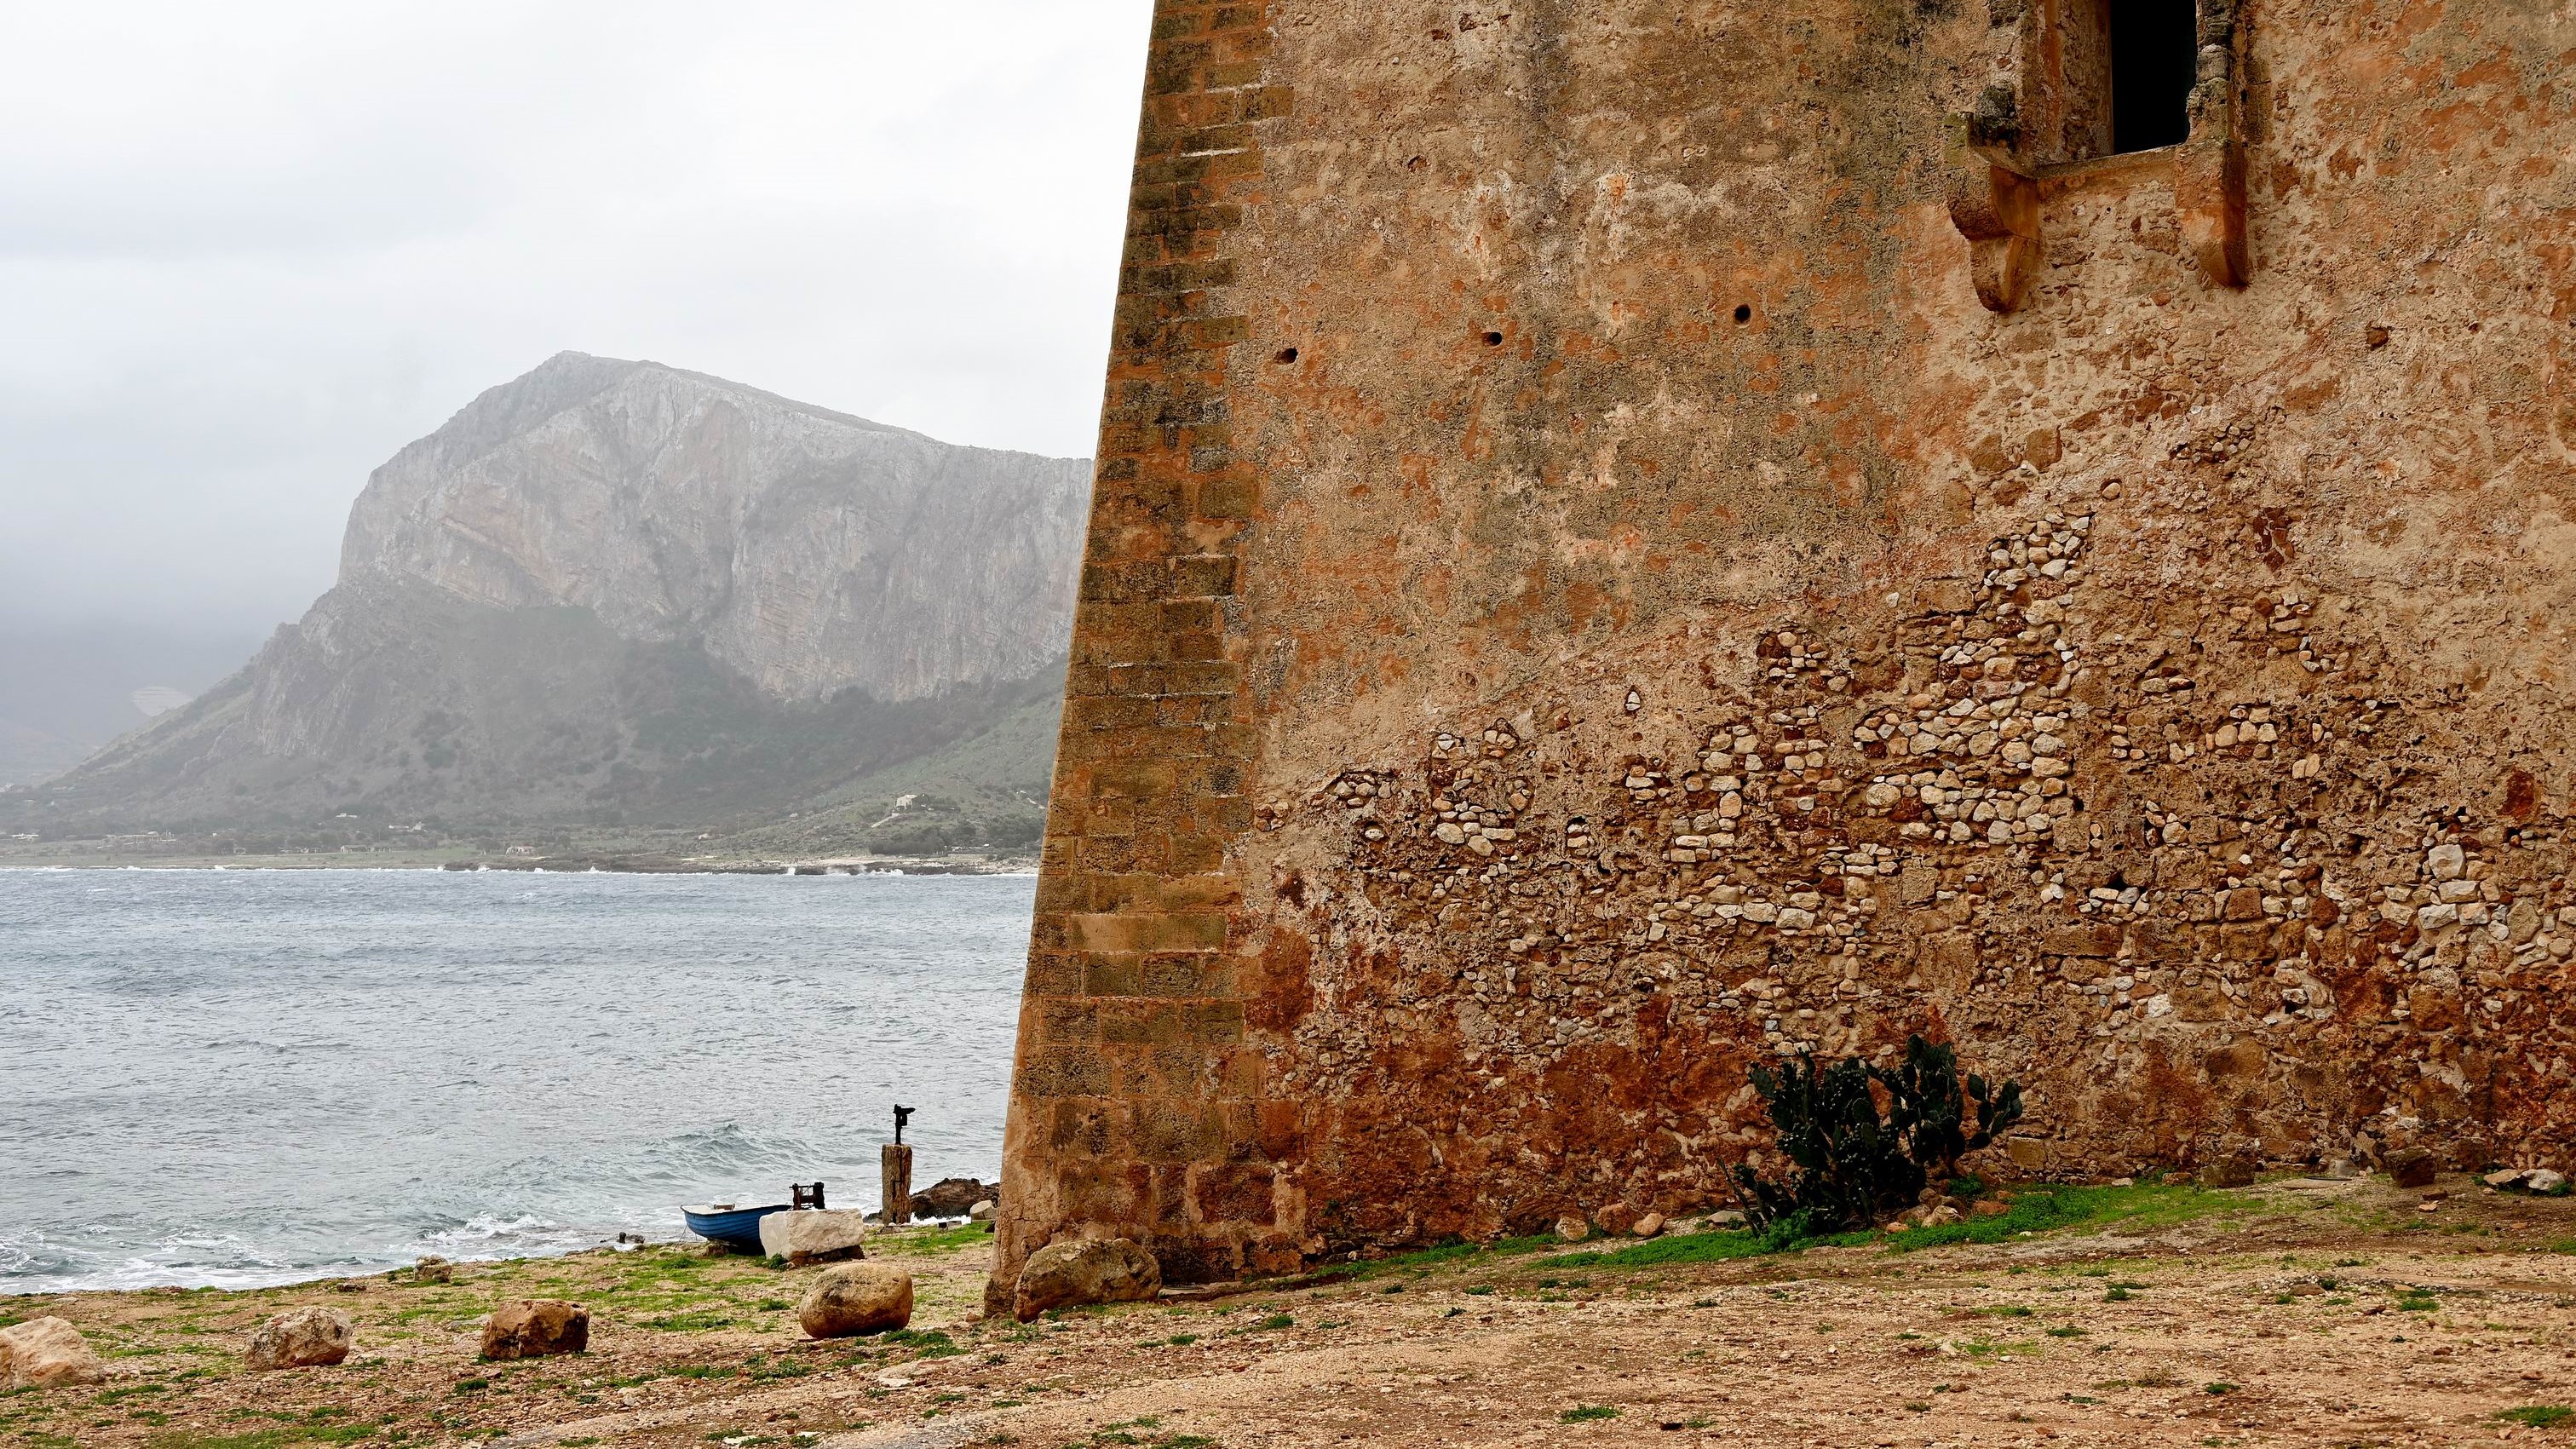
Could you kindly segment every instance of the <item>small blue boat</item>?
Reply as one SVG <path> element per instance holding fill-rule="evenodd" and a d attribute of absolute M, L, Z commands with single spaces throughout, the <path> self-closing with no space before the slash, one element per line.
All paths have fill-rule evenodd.
<path fill-rule="evenodd" d="M 760 1221 L 768 1215 L 789 1210 L 788 1203 L 742 1208 L 727 1203 L 709 1206 L 682 1208 L 686 1225 L 693 1234 L 744 1252 L 758 1255 L 762 1250 L 759 1229 Z"/>

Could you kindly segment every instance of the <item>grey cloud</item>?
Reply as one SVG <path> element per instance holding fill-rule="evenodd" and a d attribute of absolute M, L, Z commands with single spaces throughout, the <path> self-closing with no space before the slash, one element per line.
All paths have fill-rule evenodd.
<path fill-rule="evenodd" d="M 336 5 L 18 7 L 0 23 L 0 362 L 0 612 L 13 621 L 100 619 L 259 631 L 298 612 L 333 576 L 341 519 L 369 469 L 480 391 L 563 349 L 659 360 L 953 440 L 1066 455 L 1088 452 L 1096 416 L 1150 0 L 1009 0 L 936 7 L 889 3 Z"/>

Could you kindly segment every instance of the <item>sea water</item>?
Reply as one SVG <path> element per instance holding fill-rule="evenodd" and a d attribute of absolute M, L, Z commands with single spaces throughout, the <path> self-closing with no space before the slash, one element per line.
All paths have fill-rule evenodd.
<path fill-rule="evenodd" d="M 951 1175 L 995 1180 L 1034 883 L 1029 877 L 655 875 L 248 869 L 243 871 L 0 871 L 0 1293 L 166 1285 L 251 1286 L 384 1268 L 431 1253 L 464 1259 L 568 1251 L 627 1234 L 679 1238 L 681 1203 L 785 1201 L 789 1182 L 825 1181 L 831 1206 L 874 1207 L 893 1105 L 914 1106 L 915 1185 Z"/>

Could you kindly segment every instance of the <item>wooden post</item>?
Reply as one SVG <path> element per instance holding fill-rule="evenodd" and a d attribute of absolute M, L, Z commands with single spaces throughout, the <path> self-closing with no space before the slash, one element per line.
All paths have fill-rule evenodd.
<path fill-rule="evenodd" d="M 885 1226 L 907 1225 L 911 1220 L 911 1177 L 913 1149 L 909 1145 L 889 1143 L 882 1146 L 881 1157 L 881 1177 L 883 1193 L 882 1220 Z"/>

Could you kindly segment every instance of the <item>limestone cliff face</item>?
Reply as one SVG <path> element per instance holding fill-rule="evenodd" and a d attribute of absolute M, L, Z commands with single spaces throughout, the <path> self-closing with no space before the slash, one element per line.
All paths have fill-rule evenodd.
<path fill-rule="evenodd" d="M 1059 693 L 1090 489 L 1087 462 L 962 447 L 657 364 L 565 354 L 482 396 L 375 472 L 350 515 L 339 583 L 230 681 L 106 750 L 49 788 L 42 820 L 167 828 L 427 816 L 455 821 L 709 822 L 748 826 L 837 811 L 872 821 L 868 780 L 961 747 L 969 764 L 924 778 L 945 796 L 974 805 L 958 832 L 1031 828 L 1052 757 L 1020 717 Z"/>
<path fill-rule="evenodd" d="M 702 640 L 708 654 L 779 700 L 819 698 L 852 686 L 884 699 L 919 699 L 953 686 L 1024 679 L 1064 651 L 1090 482 L 1087 461 L 962 447 L 661 365 L 565 353 L 479 399 L 376 471 L 352 512 L 343 548 L 343 585 L 417 580 L 465 602 L 504 608 L 584 607 L 619 636 L 642 641 Z"/>

